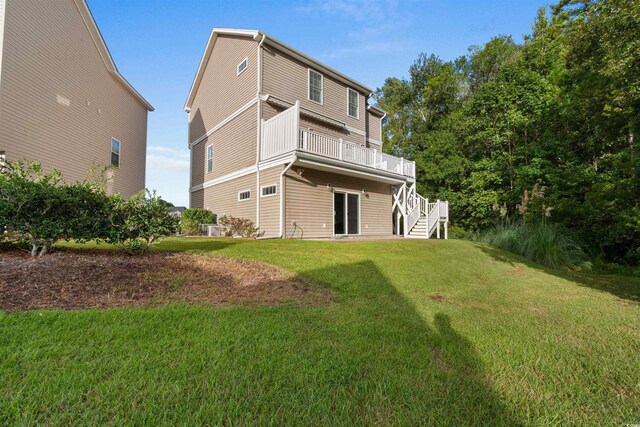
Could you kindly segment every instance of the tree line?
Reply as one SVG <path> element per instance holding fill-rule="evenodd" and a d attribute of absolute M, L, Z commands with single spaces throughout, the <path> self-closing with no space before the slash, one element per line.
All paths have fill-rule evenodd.
<path fill-rule="evenodd" d="M 520 43 L 505 35 L 496 36 L 484 45 L 470 48 L 468 54 L 447 62 L 434 55 L 421 54 L 410 68 L 407 78 L 388 78 L 377 92 L 378 104 L 388 112 L 383 138 L 385 152 L 416 159 L 418 191 L 426 196 L 449 200 L 454 233 L 479 232 L 504 221 L 551 222 L 566 230 L 582 242 L 593 257 L 601 257 L 609 262 L 640 264 L 640 164 L 636 139 L 640 123 L 640 0 L 564 0 L 549 8 L 541 8 L 534 20 L 531 33 Z"/>

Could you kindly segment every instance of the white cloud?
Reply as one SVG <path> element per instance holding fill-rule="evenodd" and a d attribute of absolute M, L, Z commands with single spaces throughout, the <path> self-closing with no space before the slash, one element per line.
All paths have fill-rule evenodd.
<path fill-rule="evenodd" d="M 388 14 L 396 9 L 399 2 L 398 0 L 318 0 L 307 6 L 301 7 L 300 10 L 306 12 L 316 12 L 318 11 L 335 15 L 338 15 L 361 22 L 375 23 L 384 21 L 389 15 Z"/>
<path fill-rule="evenodd" d="M 161 146 L 149 146 L 147 149 L 147 168 L 153 171 L 158 170 L 188 170 L 190 161 L 188 149 L 182 150 L 177 150 L 173 148 Z"/>

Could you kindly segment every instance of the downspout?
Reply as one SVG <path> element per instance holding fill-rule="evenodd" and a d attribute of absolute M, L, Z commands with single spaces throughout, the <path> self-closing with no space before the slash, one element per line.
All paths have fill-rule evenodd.
<path fill-rule="evenodd" d="M 293 165 L 297 159 L 294 155 L 294 157 L 284 170 L 280 174 L 280 179 L 279 183 L 280 187 L 280 214 L 279 219 L 280 229 L 278 238 L 284 238 L 284 176 Z"/>
<path fill-rule="evenodd" d="M 266 34 L 263 34 L 260 42 L 258 46 L 257 57 L 257 127 L 256 160 L 256 227 L 259 228 L 260 224 L 260 200 L 261 196 L 260 183 L 260 172 L 259 168 L 261 145 L 261 134 L 262 127 L 261 123 L 262 115 L 262 102 L 260 98 L 262 90 L 262 47 L 266 38 Z"/>

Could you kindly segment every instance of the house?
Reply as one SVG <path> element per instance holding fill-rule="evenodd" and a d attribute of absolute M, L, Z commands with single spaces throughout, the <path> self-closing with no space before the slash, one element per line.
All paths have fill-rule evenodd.
<path fill-rule="evenodd" d="M 440 201 L 430 202 L 416 193 L 414 161 L 383 153 L 381 128 L 385 112 L 369 103 L 373 90 L 261 31 L 232 29 L 213 29 L 186 101 L 185 110 L 188 114 L 189 144 L 191 163 L 190 206 L 207 208 L 220 216 L 225 214 L 252 219 L 267 238 L 302 236 L 306 238 L 328 238 L 344 236 L 390 236 L 394 234 L 426 238 L 434 234 L 439 237 L 441 228 L 447 233 L 448 204 Z"/>
<path fill-rule="evenodd" d="M 154 109 L 125 79 L 118 71 L 87 5 L 86 0 L 0 0 L 0 156 L 9 161 L 28 159 L 40 161 L 46 169 L 55 168 L 61 171 L 68 182 L 86 179 L 88 171 L 95 166 L 107 166 L 107 190 L 111 193 L 119 192 L 128 197 L 144 189 L 147 128 L 147 114 Z"/>

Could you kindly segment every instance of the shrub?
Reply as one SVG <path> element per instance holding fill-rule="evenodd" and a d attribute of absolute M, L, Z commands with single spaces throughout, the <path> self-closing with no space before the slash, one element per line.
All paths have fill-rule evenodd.
<path fill-rule="evenodd" d="M 258 237 L 258 228 L 256 228 L 254 222 L 245 218 L 239 218 L 225 215 L 218 220 L 219 225 L 222 227 L 223 234 L 227 237 L 233 237 L 237 236 L 242 237 Z"/>
<path fill-rule="evenodd" d="M 577 269 L 591 269 L 592 266 L 580 244 L 559 226 L 545 222 L 532 223 L 507 221 L 475 235 L 474 240 L 489 244 L 504 250 L 515 253 L 546 266 L 554 268 L 566 267 Z"/>
<path fill-rule="evenodd" d="M 180 228 L 182 233 L 188 235 L 202 235 L 203 233 L 200 227 L 201 224 L 210 224 L 214 223 L 214 216 L 212 212 L 207 209 L 199 208 L 191 208 L 183 211 L 180 218 Z"/>
<path fill-rule="evenodd" d="M 145 252 L 151 245 L 162 237 L 170 235 L 176 232 L 179 220 L 169 214 L 166 204 L 153 192 L 146 190 L 126 200 L 119 195 L 111 196 L 107 214 L 109 218 L 109 224 L 107 242 L 118 245 L 126 251 L 132 254 L 140 254 Z"/>
<path fill-rule="evenodd" d="M 4 169 L 0 175 L 0 228 L 7 227 L 8 233 L 15 235 L 19 241 L 29 242 L 32 256 L 43 256 L 59 240 L 73 238 L 79 240 L 101 237 L 105 224 L 101 215 L 107 203 L 107 198 L 102 188 L 96 183 L 85 182 L 64 185 L 61 173 L 55 170 L 45 174 L 39 162 L 23 162 L 20 161 L 4 165 Z"/>

